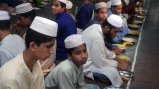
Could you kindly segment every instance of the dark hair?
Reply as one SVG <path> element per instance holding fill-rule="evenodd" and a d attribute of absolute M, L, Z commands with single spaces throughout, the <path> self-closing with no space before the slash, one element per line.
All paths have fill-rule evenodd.
<path fill-rule="evenodd" d="M 100 10 L 100 7 L 99 9 L 96 9 L 95 11 L 97 14 Z"/>
<path fill-rule="evenodd" d="M 4 21 L 0 20 L 0 29 L 3 30 L 9 30 L 10 29 L 11 21 L 9 20 L 2 20 Z"/>
<path fill-rule="evenodd" d="M 62 8 L 66 8 L 66 4 L 62 2 L 59 1 Z"/>
<path fill-rule="evenodd" d="M 47 42 L 52 41 L 55 37 L 48 36 L 40 33 L 29 28 L 29 30 L 28 28 L 26 34 L 25 39 L 25 43 L 27 50 L 29 47 L 31 42 L 35 42 L 39 47 L 41 43 L 43 43 Z"/>
<path fill-rule="evenodd" d="M 118 6 L 116 5 L 111 5 L 111 9 L 116 8 Z"/>
<path fill-rule="evenodd" d="M 31 21 L 32 20 L 35 18 L 36 14 L 35 10 L 31 10 L 31 11 L 25 13 L 19 14 L 17 14 L 26 18 L 29 17 L 31 17 Z"/>
<path fill-rule="evenodd" d="M 76 47 L 68 49 L 66 48 L 67 53 L 71 55 L 74 50 L 75 49 L 77 48 Z M 84 44 L 86 48 L 86 44 L 84 42 Z M 82 43 L 82 45 L 83 45 L 83 44 Z"/>

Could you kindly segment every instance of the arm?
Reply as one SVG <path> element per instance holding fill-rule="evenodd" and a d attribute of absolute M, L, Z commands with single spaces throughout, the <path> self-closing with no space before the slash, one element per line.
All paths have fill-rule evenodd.
<path fill-rule="evenodd" d="M 61 69 L 57 72 L 58 71 L 53 71 L 46 77 L 45 82 L 45 88 L 48 89 L 56 88 L 61 89 L 76 89 L 76 87 L 74 83 L 73 84 L 73 79 L 71 74 L 70 71 L 67 70 L 67 67 L 66 67 L 62 69 Z M 56 72 L 58 73 L 55 73 Z"/>
<path fill-rule="evenodd" d="M 95 37 L 93 42 L 90 44 L 92 44 L 91 53 L 91 58 L 93 62 L 95 65 L 95 66 L 99 67 L 112 66 L 117 67 L 117 61 L 113 60 L 116 56 L 113 52 L 109 50 L 105 47 L 104 40 L 102 38 L 96 37 Z"/>
<path fill-rule="evenodd" d="M 8 61 L 10 60 L 8 59 L 12 59 L 7 55 L 7 52 L 5 50 L 1 49 L 0 50 L 0 67 Z"/>
<path fill-rule="evenodd" d="M 20 88 L 18 82 L 14 80 L 5 80 L 1 82 L 0 85 L 1 89 L 23 89 L 21 88 Z"/>

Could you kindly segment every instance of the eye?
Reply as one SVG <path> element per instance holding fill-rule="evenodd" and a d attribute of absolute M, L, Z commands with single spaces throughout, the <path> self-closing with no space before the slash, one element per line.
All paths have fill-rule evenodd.
<path fill-rule="evenodd" d="M 52 48 L 53 46 L 53 44 L 49 44 L 51 45 L 46 45 L 47 48 Z"/>

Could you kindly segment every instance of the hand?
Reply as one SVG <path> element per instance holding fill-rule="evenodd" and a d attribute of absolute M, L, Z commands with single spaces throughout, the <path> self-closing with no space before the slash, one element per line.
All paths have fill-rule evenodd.
<path fill-rule="evenodd" d="M 120 48 L 116 48 L 112 50 L 116 55 L 119 55 L 125 52 L 126 51 Z"/>
<path fill-rule="evenodd" d="M 128 62 L 122 61 L 117 62 L 120 63 L 118 65 L 118 69 L 121 70 L 128 70 L 129 64 Z"/>

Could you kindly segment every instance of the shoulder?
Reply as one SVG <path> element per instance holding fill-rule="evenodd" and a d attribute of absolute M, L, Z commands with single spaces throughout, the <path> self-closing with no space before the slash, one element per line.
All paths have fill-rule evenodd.
<path fill-rule="evenodd" d="M 21 67 L 20 69 L 19 59 L 18 61 L 19 57 L 19 54 L 18 56 L 12 59 L 6 63 L 0 68 L 0 72 L 2 76 L 7 78 L 8 76 L 8 78 L 11 77 L 9 78 L 13 77 L 14 78 L 17 74 L 18 76 L 18 71 L 20 71 Z"/>
<path fill-rule="evenodd" d="M 72 67 L 68 60 L 66 60 L 62 62 L 55 68 L 56 71 L 64 74 L 71 74 L 73 69 L 73 65 Z"/>
<path fill-rule="evenodd" d="M 100 25 L 98 24 L 94 24 L 90 26 L 85 29 L 82 33 L 84 34 L 84 33 L 97 35 L 102 29 Z"/>

